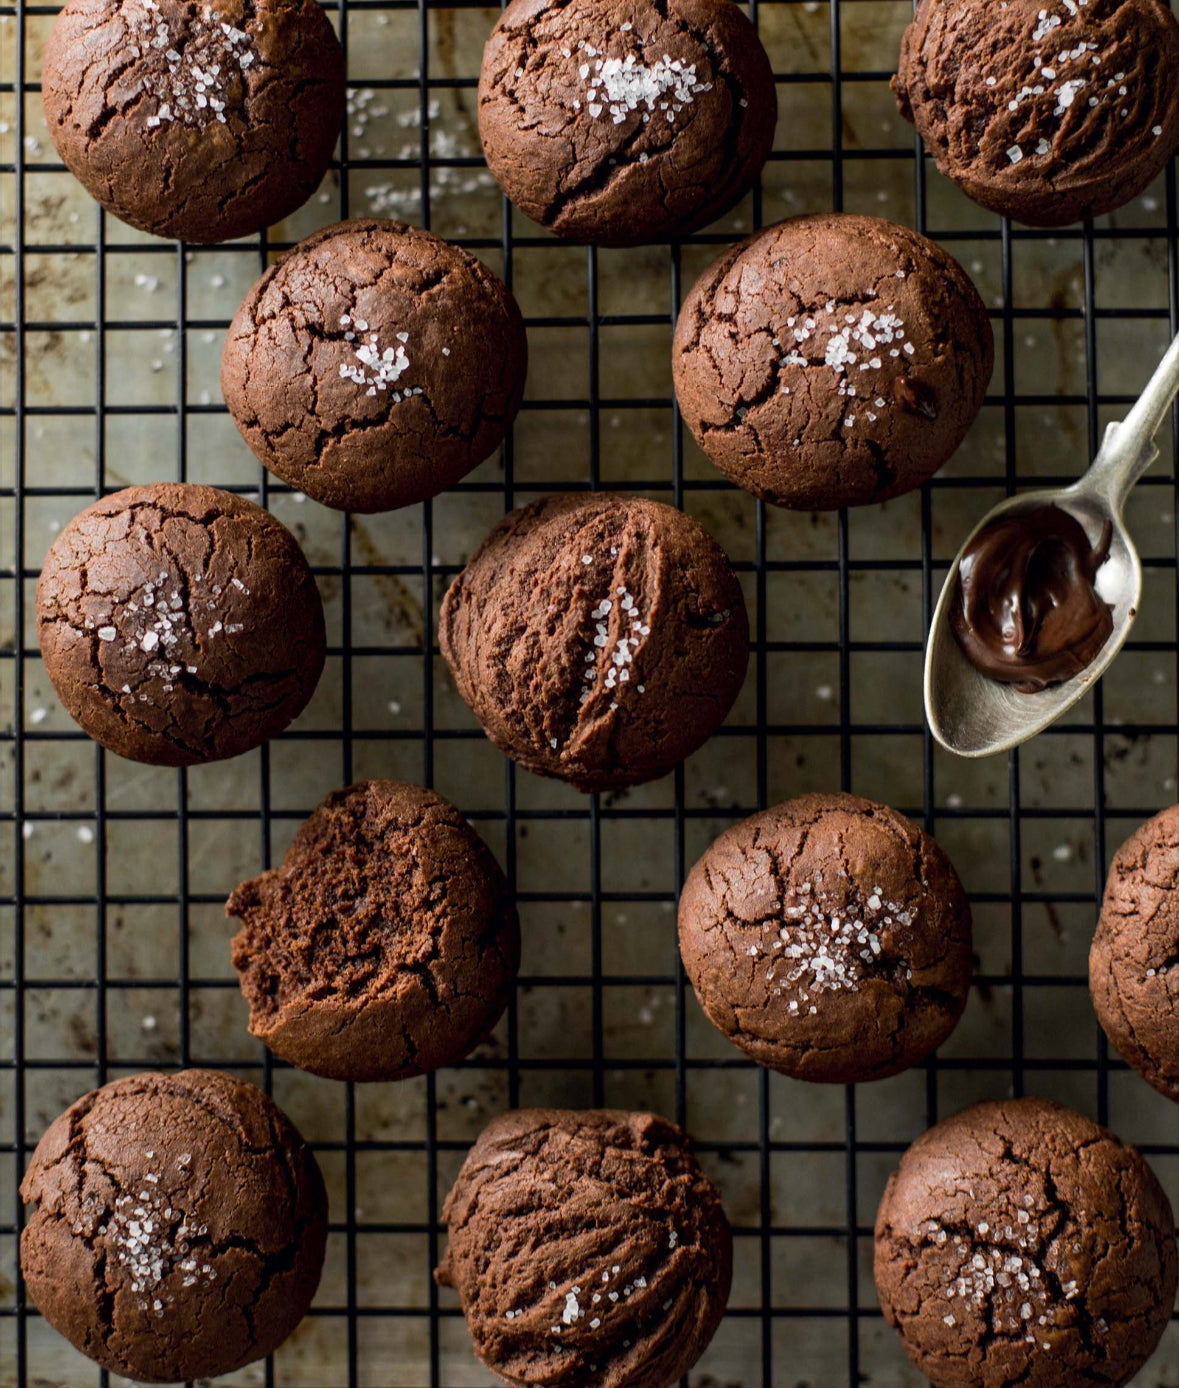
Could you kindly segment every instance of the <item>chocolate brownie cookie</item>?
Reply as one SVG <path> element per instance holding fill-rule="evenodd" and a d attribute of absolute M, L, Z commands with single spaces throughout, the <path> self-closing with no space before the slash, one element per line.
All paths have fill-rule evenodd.
<path fill-rule="evenodd" d="M 38 634 L 46 672 L 65 708 L 90 737 L 121 756 L 155 765 L 182 766 L 236 756 L 266 742 L 299 715 L 313 694 L 325 661 L 324 617 L 315 580 L 293 536 L 267 512 L 243 498 L 204 485 L 165 483 L 129 488 L 102 499 L 79 514 L 61 531 L 48 553 L 36 590 Z"/>
<path fill-rule="evenodd" d="M 397 1080 L 426 1073 L 465 1056 L 502 1015 L 519 962 L 519 925 L 504 876 L 487 846 L 448 801 L 418 786 L 371 780 L 330 794 L 300 829 L 281 867 L 239 886 L 227 902 L 227 912 L 244 923 L 233 943 L 233 962 L 250 1008 L 250 1031 L 284 1059 L 323 1077 L 356 1081 Z"/>
<path fill-rule="evenodd" d="M 303 241 L 268 270 L 251 290 L 231 326 L 223 352 L 221 379 L 224 396 L 237 426 L 258 458 L 277 476 L 328 507 L 365 512 L 388 510 L 425 500 L 451 486 L 498 448 L 520 405 L 528 363 L 524 324 L 514 298 L 500 280 L 473 256 L 426 231 L 390 221 L 359 218 L 326 228 Z"/>
<path fill-rule="evenodd" d="M 943 172 L 979 205 L 1033 226 L 1059 226 L 1114 210 L 1137 196 L 1163 171 L 1179 143 L 1179 23 L 1161 0 L 986 0 L 922 0 L 902 43 L 899 71 L 892 84 L 902 116 L 914 124 Z"/>
<path fill-rule="evenodd" d="M 313 194 L 328 166 L 344 112 L 344 54 L 318 0 L 104 0 L 69 0 L 56 19 L 43 55 L 42 90 L 47 124 L 61 159 L 95 199 L 125 223 L 157 235 L 211 243 L 253 234 L 291 214 Z"/>
<path fill-rule="evenodd" d="M 1096 1014 L 1109 1039 L 1124 1058 L 1153 1087 L 1179 1103 L 1179 806 L 1170 807 L 1138 828 L 1115 854 L 1106 884 L 1103 905 L 1089 960 L 1089 983 Z"/>
<path fill-rule="evenodd" d="M 510 514 L 494 528 L 448 591 L 442 605 L 438 640 L 460 692 L 497 748 L 530 771 L 563 779 L 585 792 L 621 787 L 661 777 L 703 744 L 721 725 L 742 687 L 748 660 L 748 623 L 741 588 L 725 553 L 699 524 L 668 506 L 637 497 L 597 493 L 548 496 Z"/>
<path fill-rule="evenodd" d="M 479 1359 L 509 1384 L 572 1388 L 666 1388 L 685 1374 L 703 1353 L 724 1314 L 732 1274 L 732 1240 L 717 1190 L 702 1172 L 680 1129 L 650 1113 L 533 1109 L 505 1113 L 491 1122 L 472 1148 L 444 1205 L 450 1240 L 435 1279 L 458 1292 Z"/>
<path fill-rule="evenodd" d="M 780 506 L 818 510 L 883 501 L 928 481 L 958 447 L 980 410 L 993 365 L 993 337 L 984 305 L 962 268 L 936 244 L 911 230 L 877 218 L 848 214 L 822 214 L 783 221 L 728 249 L 697 281 L 681 309 L 674 338 L 673 369 L 676 394 L 687 425 L 710 460 L 736 485 Z"/>
<path fill-rule="evenodd" d="M 929 835 L 892 809 L 855 796 L 809 794 L 750 817 L 720 835 L 691 871 L 679 902 L 679 941 L 684 964 L 705 1014 L 727 1039 L 761 1064 L 804 1080 L 847 1083 L 883 1078 L 917 1064 L 948 1037 L 965 1008 L 972 971 L 971 914 L 961 883 L 946 855 Z"/>
<path fill-rule="evenodd" d="M 996 1388 L 1017 1383 L 1028 1388 L 1077 1388 L 1078 1384 L 1124 1386 L 1151 1355 L 1171 1315 L 1176 1293 L 1175 1227 L 1167 1197 L 1139 1152 L 1085 1117 L 1044 1099 L 978 1103 L 929 1130 L 909 1148 L 887 1186 L 876 1221 L 875 1278 L 886 1320 L 896 1329 L 911 1360 L 936 1388 Z"/>
<path fill-rule="evenodd" d="M 83 1353 L 114 1374 L 149 1382 L 188 1381 L 230 1373 L 276 1350 L 306 1313 L 320 1279 L 327 1231 L 327 1198 L 314 1156 L 289 1120 L 261 1090 L 223 1074 L 190 1069 L 176 1074 L 143 1073 L 111 1083 L 80 1098 L 48 1128 L 34 1152 L 20 1191 L 33 1209 L 20 1241 L 21 1266 L 30 1296 L 46 1320 Z"/>
<path fill-rule="evenodd" d="M 510 200 L 531 218 L 563 238 L 600 245 L 626 246 L 672 239 L 703 227 L 733 207 L 752 187 L 771 149 L 778 112 L 772 69 L 755 31 L 733 0 L 511 0 L 496 26 L 484 52 L 479 92 L 479 127 L 489 168 Z"/>

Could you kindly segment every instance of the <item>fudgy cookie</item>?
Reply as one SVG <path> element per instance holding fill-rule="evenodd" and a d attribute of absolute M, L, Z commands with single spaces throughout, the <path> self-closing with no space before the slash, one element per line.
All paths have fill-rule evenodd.
<path fill-rule="evenodd" d="M 221 379 L 224 396 L 238 428 L 262 463 L 279 477 L 326 506 L 364 512 L 388 510 L 424 500 L 451 486 L 498 448 L 521 403 L 527 366 L 527 348 L 522 316 L 506 286 L 474 256 L 426 231 L 391 221 L 359 218 L 329 227 L 304 240 L 267 271 L 252 289 L 232 323 L 223 352 Z"/>
<path fill-rule="evenodd" d="M 223 1074 L 190 1069 L 176 1074 L 143 1073 L 111 1083 L 81 1098 L 46 1129 L 20 1186 L 23 1200 L 33 1208 L 20 1242 L 21 1267 L 31 1298 L 49 1323 L 79 1350 L 113 1373 L 148 1383 L 185 1381 L 225 1375 L 276 1350 L 306 1313 L 320 1279 L 327 1231 L 327 1197 L 315 1158 L 293 1125 L 261 1090 Z"/>
<path fill-rule="evenodd" d="M 597 493 L 548 496 L 510 514 L 494 528 L 448 591 L 441 607 L 439 642 L 460 692 L 497 748 L 530 771 L 567 780 L 583 792 L 617 788 L 661 777 L 703 744 L 721 725 L 741 689 L 748 662 L 748 623 L 740 584 L 723 550 L 698 523 L 668 506 L 637 497 Z"/>
<path fill-rule="evenodd" d="M 909 1148 L 886 1188 L 876 1222 L 875 1274 L 881 1305 L 914 1365 L 938 1388 L 996 1388 L 1017 1383 L 1028 1388 L 1077 1388 L 1078 1384 L 1124 1386 L 1151 1355 L 1171 1315 L 1176 1293 L 1175 1227 L 1167 1197 L 1139 1152 L 1085 1117 L 1044 1099 L 979 1103 L 930 1129 Z"/>
<path fill-rule="evenodd" d="M 1173 806 L 1141 825 L 1115 854 L 1106 884 L 1103 904 L 1089 959 L 1089 984 L 1097 1017 L 1110 1040 L 1124 1058 L 1153 1087 L 1179 1103 L 1179 806 Z"/>
<path fill-rule="evenodd" d="M 91 738 L 124 757 L 157 765 L 182 766 L 231 757 L 261 745 L 288 725 L 310 701 L 325 662 L 325 633 L 322 606 L 315 580 L 294 537 L 266 511 L 239 496 L 201 485 L 160 483 L 126 489 L 102 499 L 79 514 L 59 533 L 47 556 L 36 590 L 38 634 L 46 672 L 65 708 Z"/>
<path fill-rule="evenodd" d="M 752 187 L 772 147 L 778 109 L 772 71 L 755 30 L 733 0 L 512 0 L 497 24 L 484 52 L 479 90 L 479 127 L 488 166 L 509 199 L 531 218 L 563 238 L 595 244 L 621 246 L 666 241 L 702 227 L 732 208 Z"/>
<path fill-rule="evenodd" d="M 781 222 L 730 248 L 698 279 L 683 305 L 674 336 L 673 371 L 677 400 L 692 434 L 713 463 L 735 484 L 774 504 L 802 509 L 827 509 L 883 501 L 928 481 L 958 447 L 981 408 L 993 365 L 993 338 L 985 307 L 963 269 L 935 243 L 906 228 L 877 218 L 848 214 L 819 214 Z"/>
<path fill-rule="evenodd" d="M 368 781 L 330 794 L 300 829 L 281 867 L 236 888 L 226 910 L 244 923 L 233 943 L 233 961 L 250 1007 L 250 1031 L 283 1058 L 320 1076 L 353 1081 L 395 1080 L 420 1075 L 461 1058 L 488 1033 L 503 1012 L 519 961 L 519 926 L 503 874 L 488 848 L 453 806 L 429 790 L 391 781 Z"/>
<path fill-rule="evenodd" d="M 810 793 L 750 817 L 723 833 L 690 872 L 679 905 L 679 942 L 684 965 L 703 1010 L 722 1035 L 761 1064 L 805 1080 L 848 1083 L 884 1078 L 920 1062 L 949 1036 L 965 1007 L 972 972 L 971 913 L 962 885 L 946 855 L 929 835 L 896 811 L 853 795 Z"/>
<path fill-rule="evenodd" d="M 47 125 L 62 160 L 93 197 L 119 219 L 152 234 L 213 243 L 253 234 L 291 214 L 311 196 L 328 167 L 344 111 L 345 83 L 343 53 L 322 5 L 312 0 L 115 0 L 69 0 L 56 19 L 43 55 L 42 90 Z"/>
<path fill-rule="evenodd" d="M 1059 226 L 1110 211 L 1132 200 L 1163 171 L 1179 143 L 1179 23 L 1161 0 L 970 0 L 922 0 L 902 43 L 899 71 L 892 84 L 902 116 L 914 124 L 943 172 L 979 205 L 1033 226 Z"/>
<path fill-rule="evenodd" d="M 479 1359 L 509 1384 L 569 1388 L 666 1388 L 688 1371 L 707 1347 L 725 1311 L 732 1274 L 732 1241 L 718 1193 L 688 1149 L 685 1134 L 664 1119 L 645 1113 L 535 1109 L 509 1112 L 491 1121 L 471 1150 L 443 1207 L 450 1240 L 435 1279 L 458 1292 Z"/>

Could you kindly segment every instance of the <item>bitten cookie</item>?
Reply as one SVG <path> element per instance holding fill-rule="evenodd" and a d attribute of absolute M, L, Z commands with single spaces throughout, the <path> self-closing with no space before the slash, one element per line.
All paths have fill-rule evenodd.
<path fill-rule="evenodd" d="M 679 943 L 685 967 L 704 1012 L 726 1038 L 759 1063 L 795 1077 L 814 1081 L 852 1083 L 891 1076 L 921 1061 L 949 1036 L 965 1007 L 972 972 L 971 913 L 963 888 L 948 858 L 931 837 L 896 811 L 855 796 L 808 794 L 737 823 L 713 843 L 688 875 L 679 906 Z"/>
<path fill-rule="evenodd" d="M 225 398 L 237 426 L 260 461 L 283 480 L 329 507 L 365 512 L 389 510 L 427 499 L 451 486 L 498 448 L 521 403 L 527 366 L 527 344 L 520 310 L 506 286 L 475 257 L 426 231 L 390 221 L 367 219 L 338 223 L 307 238 L 270 268 L 251 290 L 230 327 L 223 353 L 221 379 Z"/>
<path fill-rule="evenodd" d="M 733 0 L 513 0 L 504 11 L 485 49 L 479 89 L 479 128 L 489 168 L 512 203 L 534 220 L 567 240 L 624 247 L 672 239 L 703 227 L 733 207 L 752 187 L 771 149 L 778 113 L 772 69 L 753 27 Z"/>
<path fill-rule="evenodd" d="M 175 1074 L 144 1073 L 116 1081 L 82 1097 L 47 1129 L 35 1151 L 21 1186 L 22 1199 L 33 1208 L 20 1242 L 21 1267 L 31 1297 L 47 1321 L 83 1353 L 116 1375 L 147 1382 L 189 1381 L 228 1374 L 276 1350 L 304 1317 L 319 1282 L 326 1241 L 327 1199 L 315 1157 L 288 1119 L 261 1090 L 223 1074 L 188 1069 Z"/>
<path fill-rule="evenodd" d="M 1151 1355 L 1171 1315 L 1176 1291 L 1175 1230 L 1170 1205 L 1155 1176 L 1137 1151 L 1085 1117 L 1044 1099 L 979 1103 L 930 1129 L 909 1148 L 886 1189 L 876 1221 L 875 1278 L 885 1318 L 897 1331 L 912 1362 L 938 1388 L 1076 1388 L 1079 1384 L 1125 1385 Z"/>
<path fill-rule="evenodd" d="M 980 206 L 1034 226 L 1060 226 L 1111 211 L 1135 198 L 1163 171 L 1179 143 L 1179 24 L 1161 0 L 986 0 L 922 0 L 902 43 L 899 71 L 892 84 L 902 116 L 914 124 L 943 172 Z"/>
<path fill-rule="evenodd" d="M 748 660 L 748 624 L 741 588 L 725 553 L 699 524 L 668 506 L 637 497 L 598 493 L 549 496 L 509 515 L 494 528 L 444 597 L 438 638 L 459 690 L 495 746 L 528 770 L 568 781 L 583 792 L 617 788 L 661 777 L 703 744 L 721 725 L 742 687 Z"/>
<path fill-rule="evenodd" d="M 345 108 L 344 56 L 322 6 L 314 0 L 147 0 L 69 0 L 54 23 L 44 54 L 42 89 L 46 120 L 57 151 L 71 172 L 110 213 L 142 231 L 199 242 L 219 242 L 255 233 L 287 217 L 312 195 L 328 167 Z"/>
<path fill-rule="evenodd" d="M 682 307 L 673 340 L 673 372 L 677 399 L 690 430 L 711 461 L 736 485 L 780 506 L 819 510 L 884 501 L 921 485 L 941 467 L 961 443 L 982 405 L 993 365 L 993 340 L 986 309 L 963 269 L 936 244 L 917 233 L 881 219 L 851 214 L 820 214 L 781 222 L 727 250 L 696 282 Z"/>
<path fill-rule="evenodd" d="M 156 765 L 183 766 L 235 756 L 265 743 L 298 716 L 312 696 L 325 661 L 324 617 L 316 582 L 295 539 L 268 511 L 229 493 L 197 484 L 159 484 L 130 488 L 108 496 L 80 513 L 62 530 L 48 553 L 36 590 L 38 634 L 46 672 L 65 708 L 90 737 L 122 756 Z"/>
<path fill-rule="evenodd" d="M 472 1148 L 444 1205 L 450 1240 L 435 1279 L 458 1292 L 479 1360 L 509 1384 L 570 1388 L 667 1388 L 691 1368 L 706 1348 L 724 1314 L 732 1275 L 732 1240 L 717 1190 L 702 1172 L 681 1131 L 663 1119 L 646 1113 L 533 1109 L 505 1113 L 491 1122 Z"/>
<path fill-rule="evenodd" d="M 1089 985 L 1097 1017 L 1110 1040 L 1124 1058 L 1150 1085 L 1179 1103 L 1179 833 L 1179 806 L 1173 806 L 1143 824 L 1116 852 L 1106 884 L 1103 904 L 1089 959 Z"/>
<path fill-rule="evenodd" d="M 486 845 L 448 802 L 421 787 L 389 781 L 368 781 L 330 794 L 300 829 L 281 867 L 236 888 L 225 909 L 244 923 L 233 943 L 233 962 L 250 1008 L 249 1030 L 283 1058 L 322 1077 L 356 1081 L 397 1080 L 423 1074 L 463 1057 L 488 1033 L 503 1012 L 519 962 L 519 927 L 504 875 Z"/>

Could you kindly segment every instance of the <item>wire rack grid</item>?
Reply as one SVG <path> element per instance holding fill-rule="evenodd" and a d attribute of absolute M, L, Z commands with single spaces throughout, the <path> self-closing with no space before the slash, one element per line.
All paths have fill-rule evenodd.
<path fill-rule="evenodd" d="M 972 1097 L 1040 1091 L 1076 1104 L 1140 1143 L 1174 1195 L 1179 1187 L 1179 1135 L 1173 1111 L 1111 1057 L 1088 1007 L 1083 960 L 1109 854 L 1136 823 L 1176 798 L 1176 442 L 1136 493 L 1132 522 L 1144 545 L 1148 593 L 1139 633 L 1108 678 L 1069 720 L 1011 756 L 965 767 L 939 754 L 920 718 L 921 644 L 945 562 L 973 517 L 1005 492 L 1078 471 L 1179 325 L 1179 251 L 1175 169 L 1123 213 L 1049 236 L 986 216 L 937 177 L 886 91 L 909 0 L 747 0 L 775 67 L 782 110 L 775 150 L 759 188 L 735 215 L 679 246 L 624 253 L 562 247 L 515 214 L 490 183 L 472 132 L 478 53 L 498 11 L 461 0 L 341 0 L 329 6 L 349 58 L 350 102 L 336 165 L 310 207 L 270 236 L 207 250 L 142 238 L 93 208 L 56 160 L 39 112 L 38 57 L 55 5 L 0 3 L 0 475 L 4 853 L 0 857 L 0 1113 L 6 1208 L 0 1228 L 0 1381 L 19 1385 L 109 1382 L 49 1331 L 25 1297 L 18 1272 L 19 1178 L 44 1124 L 86 1088 L 145 1066 L 232 1068 L 275 1094 L 315 1144 L 333 1196 L 328 1270 L 312 1314 L 280 1354 L 227 1383 L 431 1386 L 494 1383 L 472 1358 L 457 1303 L 430 1279 L 443 1240 L 439 1204 L 469 1143 L 492 1112 L 532 1102 L 656 1107 L 686 1126 L 723 1193 L 738 1237 L 730 1315 L 690 1381 L 693 1385 L 907 1385 L 916 1381 L 879 1314 L 870 1279 L 874 1203 L 901 1150 L 926 1126 Z M 879 211 L 935 236 L 965 262 L 991 305 L 999 360 L 983 417 L 957 458 L 921 492 L 882 508 L 815 518 L 774 512 L 718 480 L 679 425 L 666 364 L 676 308 L 697 272 L 734 237 L 797 210 Z M 502 512 L 547 490 L 602 486 L 639 491 L 690 509 L 721 537 L 743 578 L 753 618 L 754 656 L 743 698 L 720 737 L 665 782 L 616 797 L 583 797 L 517 773 L 487 746 L 446 680 L 433 638 L 437 600 L 481 534 Z M 525 408 L 503 451 L 447 496 L 396 516 L 352 521 L 315 508 L 259 470 L 227 424 L 214 379 L 220 339 L 246 286 L 280 249 L 327 220 L 368 212 L 403 215 L 472 248 L 517 289 L 529 326 L 534 361 Z M 847 1091 L 796 1085 L 741 1060 L 702 1024 L 674 951 L 673 905 L 687 865 L 732 820 L 802 790 L 836 787 L 887 799 L 937 833 L 962 871 L 976 910 L 979 968 L 967 1018 L 939 1057 L 894 1081 Z M 278 1065 L 246 1036 L 220 906 L 233 883 L 278 859 L 299 822 L 328 790 L 364 775 L 401 775 L 448 793 L 491 841 L 517 889 L 525 931 L 524 975 L 497 1035 L 464 1064 L 405 1086 L 332 1086 Z M 32 587 L 52 532 L 98 494 L 163 476 L 208 481 L 259 497 L 296 530 L 314 564 L 330 614 L 329 672 L 309 713 L 269 747 L 226 767 L 167 772 L 130 767 L 88 743 L 56 706 L 43 676 L 30 617 Z M 1172 1328 L 1141 1385 L 1179 1382 L 1179 1337 Z"/>

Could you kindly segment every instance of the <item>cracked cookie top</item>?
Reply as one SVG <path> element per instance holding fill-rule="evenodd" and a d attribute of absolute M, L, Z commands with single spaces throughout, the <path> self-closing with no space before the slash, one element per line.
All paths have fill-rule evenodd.
<path fill-rule="evenodd" d="M 926 1132 L 909 1148 L 887 1186 L 876 1221 L 875 1278 L 885 1317 L 898 1332 L 910 1359 L 937 1388 L 993 1388 L 1016 1383 L 1032 1388 L 1072 1388 L 1078 1384 L 1125 1385 L 1151 1355 L 1170 1317 L 1176 1293 L 1176 1246 L 1172 1211 L 1163 1190 L 1139 1153 L 1088 1118 L 1046 1100 L 1031 1098 L 974 1105 Z"/>
<path fill-rule="evenodd" d="M 20 1243 L 21 1268 L 33 1301 L 52 1326 L 85 1354 L 113 1373 L 141 1381 L 176 1382 L 219 1376 L 273 1352 L 300 1322 L 318 1286 L 325 1248 L 328 1201 L 315 1158 L 286 1116 L 258 1088 L 224 1074 L 190 1069 L 174 1074 L 143 1073 L 113 1082 L 80 1098 L 44 1132 L 24 1176 L 20 1195 L 32 1209 Z"/>
<path fill-rule="evenodd" d="M 1033 226 L 1060 226 L 1105 213 L 1129 202 L 1162 173 L 1179 143 L 1179 25 L 1163 0 L 1009 0 L 998 7 L 993 0 L 923 0 L 903 40 L 898 74 L 892 84 L 902 116 L 914 123 L 942 171 L 979 205 Z"/>
<path fill-rule="evenodd" d="M 698 523 L 671 507 L 636 497 L 597 493 L 548 496 L 510 514 L 494 528 L 448 591 L 442 604 L 438 641 L 460 691 L 494 744 L 527 770 L 565 780 L 584 791 L 607 790 L 658 778 L 697 749 L 719 728 L 741 689 L 748 661 L 748 622 L 740 584 L 723 550 Z"/>
<path fill-rule="evenodd" d="M 509 1384 L 569 1388 L 664 1388 L 685 1374 L 703 1353 L 723 1316 L 732 1276 L 732 1239 L 717 1190 L 702 1172 L 680 1129 L 650 1113 L 535 1109 L 508 1112 L 490 1122 L 469 1153 L 443 1208 L 450 1240 L 435 1278 L 458 1292 L 479 1359 Z"/>
<path fill-rule="evenodd" d="M 1089 960 L 1089 983 L 1094 1006 L 1101 1025 L 1124 1059 L 1152 1086 L 1179 1103 L 1179 889 L 1179 806 L 1172 806 L 1139 827 L 1115 854 L 1106 884 L 1103 905 Z"/>
<path fill-rule="evenodd" d="M 224 396 L 239 430 L 263 464 L 289 484 L 327 506 L 362 512 L 385 511 L 428 499 L 450 487 L 498 448 L 521 403 L 527 366 L 527 345 L 520 311 L 507 287 L 475 257 L 424 230 L 380 219 L 357 219 L 322 229 L 282 257 L 253 287 L 232 323 L 223 352 L 221 379 Z"/>
<path fill-rule="evenodd" d="M 624 246 L 669 240 L 703 227 L 733 207 L 751 188 L 771 149 L 778 112 L 770 63 L 751 24 L 733 0 L 514 0 L 506 8 L 485 48 L 479 90 L 479 128 L 488 165 L 508 198 L 531 218 L 563 238 L 600 245 Z"/>
<path fill-rule="evenodd" d="M 823 214 L 782 221 L 729 249 L 696 281 L 679 314 L 672 350 L 675 391 L 686 422 L 709 459 L 738 486 L 774 504 L 812 510 L 878 502 L 915 488 L 934 474 L 959 446 L 981 408 L 993 365 L 993 338 L 985 307 L 963 269 L 936 244 L 915 232 L 881 219 L 851 214 Z"/>
<path fill-rule="evenodd" d="M 236 756 L 266 742 L 298 716 L 312 696 L 326 659 L 323 611 L 315 580 L 295 539 L 272 515 L 242 497 L 197 484 L 150 484 L 114 493 L 81 512 L 60 532 L 46 558 L 36 592 L 38 634 L 46 672 L 64 706 L 90 737 L 122 756 L 156 765 L 183 766 Z"/>
<path fill-rule="evenodd" d="M 704 1012 L 726 1038 L 761 1064 L 802 1079 L 846 1083 L 884 1078 L 918 1063 L 949 1036 L 965 1007 L 972 970 L 971 915 L 962 886 L 946 855 L 929 835 L 895 811 L 856 796 L 811 794 L 789 801 L 740 822 L 715 841 L 691 870 L 679 903 L 679 941 L 685 967 Z"/>
<path fill-rule="evenodd" d="M 209 243 L 256 233 L 292 213 L 312 195 L 328 166 L 344 112 L 344 64 L 342 51 L 321 4 L 308 0 L 69 0 L 55 21 L 45 51 L 41 84 L 47 123 L 58 152 L 71 172 L 108 211 L 133 226 L 153 234 Z"/>
<path fill-rule="evenodd" d="M 328 1078 L 359 1081 L 394 1080 L 424 1074 L 462 1058 L 489 1032 L 503 1012 L 519 962 L 519 926 L 503 874 L 489 849 L 453 806 L 431 791 L 398 782 L 370 780 L 330 794 L 299 830 L 282 866 L 236 888 L 225 909 L 244 923 L 233 943 L 233 962 L 250 1008 L 249 1031 L 289 1062 Z"/>

